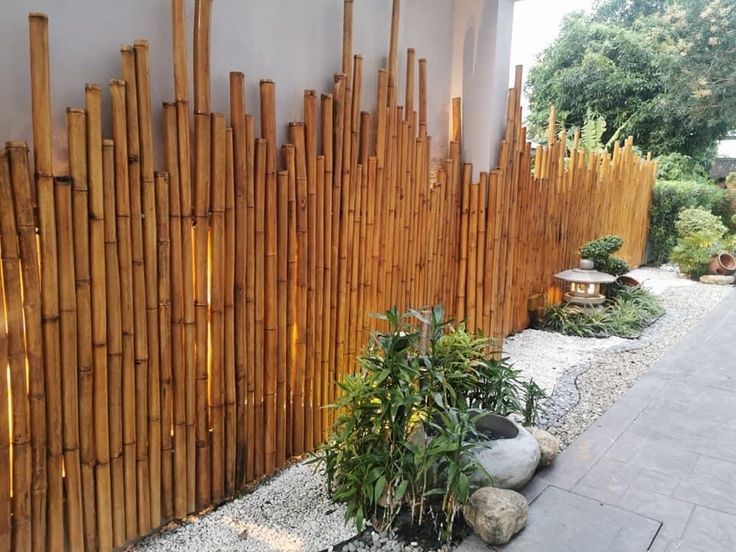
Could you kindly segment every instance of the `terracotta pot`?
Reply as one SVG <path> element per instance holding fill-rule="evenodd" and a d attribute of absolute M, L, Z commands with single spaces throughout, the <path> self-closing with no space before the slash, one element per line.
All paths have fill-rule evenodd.
<path fill-rule="evenodd" d="M 708 273 L 715 275 L 730 275 L 736 272 L 736 260 L 733 255 L 724 252 L 713 256 L 708 265 Z"/>

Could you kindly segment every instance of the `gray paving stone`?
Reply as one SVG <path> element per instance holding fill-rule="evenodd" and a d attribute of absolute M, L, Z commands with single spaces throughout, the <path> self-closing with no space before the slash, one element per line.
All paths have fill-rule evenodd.
<path fill-rule="evenodd" d="M 681 481 L 674 493 L 675 497 L 698 505 L 713 508 L 736 516 L 736 463 L 729 462 L 719 459 L 706 456 L 699 456 L 691 474 Z"/>
<path fill-rule="evenodd" d="M 573 551 L 596 552 L 645 552 L 652 542 L 660 526 L 660 522 L 554 487 L 548 487 L 534 502 L 527 526 L 511 543 L 497 549 L 504 552 L 569 552 Z"/>
<path fill-rule="evenodd" d="M 736 548 L 736 517 L 720 512 L 698 506 L 694 511 L 683 538 L 684 544 L 706 552 L 733 552 Z"/>
<path fill-rule="evenodd" d="M 620 507 L 627 510 L 662 522 L 662 526 L 659 535 L 675 540 L 681 537 L 690 518 L 694 507 L 692 504 L 667 496 L 646 490 L 632 485 L 618 503 Z"/>

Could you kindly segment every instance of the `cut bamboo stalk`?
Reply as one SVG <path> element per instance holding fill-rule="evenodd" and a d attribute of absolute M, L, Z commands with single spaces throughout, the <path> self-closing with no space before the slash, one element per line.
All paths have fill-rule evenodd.
<path fill-rule="evenodd" d="M 419 97 L 418 118 L 420 126 L 423 125 L 426 129 L 427 121 L 427 60 L 421 57 L 418 61 L 419 91 Z"/>
<path fill-rule="evenodd" d="M 246 391 L 246 425 L 245 429 L 246 443 L 246 481 L 252 481 L 255 476 L 255 351 L 256 342 L 255 303 L 256 266 L 255 253 L 256 234 L 255 229 L 256 206 L 255 199 L 255 162 L 254 121 L 252 116 L 248 114 L 245 119 L 246 153 L 246 204 L 247 208 L 246 221 L 246 308 L 247 352 Z"/>
<path fill-rule="evenodd" d="M 115 144 L 114 148 L 116 229 L 118 245 L 118 260 L 120 276 L 120 301 L 122 344 L 122 414 L 123 436 L 122 440 L 124 464 L 126 535 L 128 540 L 138 536 L 138 525 L 136 481 L 136 427 L 135 404 L 135 356 L 134 333 L 132 255 L 128 163 L 127 134 L 126 127 L 125 82 L 114 80 L 109 83 L 112 101 L 112 131 Z"/>
<path fill-rule="evenodd" d="M 78 421 L 66 441 L 74 443 L 65 447 L 65 481 L 70 481 L 67 485 L 67 491 L 72 488 L 76 491 L 77 484 L 69 474 L 67 452 L 79 446 L 79 459 L 81 463 L 81 495 L 83 510 L 83 529 L 84 547 L 91 549 L 97 548 L 97 531 L 94 472 L 95 468 L 95 455 L 94 432 L 86 429 L 94 427 L 94 394 L 90 280 L 88 180 L 86 157 L 86 118 L 84 110 L 69 108 L 67 112 L 67 128 L 69 151 L 69 164 L 71 180 L 71 210 L 73 219 L 65 222 L 69 227 L 65 227 L 57 219 L 57 228 L 70 232 L 74 242 L 64 243 L 64 237 L 59 236 L 59 248 L 72 246 L 66 253 L 72 254 L 71 282 L 65 282 L 69 290 L 76 293 L 76 302 L 69 301 L 61 310 L 62 315 L 61 326 L 62 331 L 61 350 L 64 357 L 66 347 L 72 348 L 75 359 L 63 368 L 63 383 L 68 390 L 65 381 L 75 367 L 79 375 L 72 384 L 78 393 L 78 410 Z M 70 336 L 69 343 L 65 344 L 64 317 L 65 309 L 70 313 L 67 318 L 73 322 L 77 334 Z M 57 209 L 60 190 L 64 190 L 65 201 L 68 185 L 57 188 Z M 69 537 L 73 536 L 72 525 L 68 524 Z M 60 289 L 60 300 L 64 293 L 63 285 Z M 67 492 L 66 502 L 67 506 L 71 495 Z M 77 401 L 65 400 L 65 405 L 70 402 L 74 405 Z M 86 430 L 80 433 L 79 425 Z M 69 398 L 65 391 L 65 399 Z M 70 507 L 78 508 L 78 504 Z"/>
<path fill-rule="evenodd" d="M 295 319 L 296 332 L 295 341 L 295 359 L 298 375 L 294 391 L 294 434 L 293 455 L 299 455 L 306 451 L 307 428 L 312 424 L 305 418 L 307 403 L 306 390 L 311 390 L 312 382 L 307 380 L 311 374 L 307 374 L 306 351 L 307 298 L 307 274 L 309 261 L 307 243 L 308 222 L 307 217 L 307 179 L 304 125 L 300 123 L 289 123 L 289 140 L 294 144 L 296 179 L 296 264 Z"/>
<path fill-rule="evenodd" d="M 284 144 L 281 149 L 283 164 L 288 172 L 287 193 L 287 218 L 288 222 L 286 238 L 287 244 L 287 318 L 286 322 L 288 335 L 287 347 L 287 410 L 286 447 L 286 456 L 293 456 L 295 411 L 294 398 L 297 376 L 296 347 L 295 341 L 297 332 L 296 325 L 296 280 L 297 276 L 296 267 L 296 166 L 293 144 Z"/>
<path fill-rule="evenodd" d="M 135 64 L 135 53 L 132 47 L 126 46 L 121 48 L 122 76 L 125 82 L 126 126 L 127 131 L 129 195 L 133 296 L 137 299 L 133 302 L 135 361 L 135 407 L 137 498 L 138 534 L 147 534 L 151 528 L 150 507 L 150 474 L 148 456 L 148 375 L 149 361 L 148 354 L 145 262 L 144 257 L 143 216 L 141 178 L 141 150 L 138 97 L 138 88 Z"/>
<path fill-rule="evenodd" d="M 210 39 L 211 17 L 212 0 L 195 0 L 193 52 L 194 98 L 194 108 L 195 114 L 202 113 L 208 113 L 210 109 Z"/>
<path fill-rule="evenodd" d="M 48 47 L 48 20 L 45 14 L 31 13 L 29 19 L 30 59 L 33 139 L 40 241 L 40 257 L 45 260 L 41 268 L 41 293 L 43 328 L 43 353 L 45 377 L 46 419 L 45 425 L 36 415 L 32 421 L 33 427 L 39 430 L 39 439 L 33 448 L 34 486 L 32 493 L 32 512 L 33 524 L 32 543 L 34 550 L 62 548 L 64 540 L 63 518 L 62 449 L 62 405 L 60 364 L 59 323 L 56 229 L 54 203 L 49 56 Z M 47 453 L 43 454 L 37 447 L 47 445 Z"/>
<path fill-rule="evenodd" d="M 289 206 L 288 171 L 279 171 L 277 183 L 277 236 L 278 240 L 277 253 L 277 304 L 278 308 L 277 323 L 277 338 L 278 342 L 276 391 L 278 401 L 276 423 L 277 431 L 276 454 L 276 467 L 282 467 L 286 461 L 290 426 L 287 422 L 288 402 L 287 382 L 288 378 L 288 347 L 289 343 L 288 326 L 288 249 L 289 224 L 288 217 Z"/>
<path fill-rule="evenodd" d="M 415 52 L 414 48 L 408 48 L 407 52 L 406 73 L 404 114 L 405 116 L 405 120 L 411 124 L 414 111 L 414 106 L 415 74 L 414 69 L 416 61 Z"/>
<path fill-rule="evenodd" d="M 15 550 L 30 550 L 32 541 L 31 485 L 33 473 L 31 439 L 31 413 L 26 388 L 25 358 L 26 354 L 23 331 L 24 317 L 23 306 L 21 302 L 23 283 L 21 277 L 16 221 L 14 209 L 8 153 L 5 149 L 0 155 L 0 260 L 2 287 L 3 309 L 0 326 L 0 338 L 3 342 L 1 351 L 3 372 L 1 399 L 5 403 L 0 419 L 8 426 L 8 413 L 11 417 L 12 435 L 9 426 L 2 435 L 3 448 L 2 455 L 7 471 L 3 472 L 3 484 L 12 486 L 12 539 Z M 8 454 L 7 440 L 12 441 L 12 479 Z M 3 516 L 3 527 L 10 523 L 10 511 L 6 520 Z M 81 520 L 77 511 L 76 528 L 80 529 Z M 3 507 L 10 496 L 9 492 L 3 498 Z M 82 534 L 77 532 L 78 542 L 82 545 Z M 10 391 L 10 411 L 8 407 L 8 383 Z M 15 200 L 31 198 L 21 196 Z M 6 542 L 11 543 L 10 533 Z"/>
<path fill-rule="evenodd" d="M 350 77 L 352 54 L 352 36 L 353 4 L 353 0 L 344 0 L 343 7 L 343 24 L 342 47 L 342 73 Z"/>
<path fill-rule="evenodd" d="M 255 362 L 253 366 L 254 374 L 254 415 L 255 431 L 253 435 L 254 443 L 254 475 L 256 479 L 265 474 L 264 446 L 265 442 L 264 389 L 264 349 L 265 337 L 264 332 L 265 302 L 265 207 L 267 158 L 267 140 L 263 138 L 258 138 L 255 143 L 255 260 L 255 338 L 254 342 Z"/>
<path fill-rule="evenodd" d="M 278 269 L 277 256 L 278 224 L 277 190 L 276 186 L 267 181 L 265 190 L 264 221 L 264 311 L 263 327 L 264 335 L 263 347 L 264 351 L 263 371 L 265 433 L 264 454 L 264 465 L 265 473 L 271 473 L 275 470 L 276 464 L 277 425 L 276 427 L 277 409 L 276 401 L 278 362 L 278 305 L 277 301 L 278 287 Z"/>
<path fill-rule="evenodd" d="M 223 499 L 225 492 L 225 472 L 224 459 L 225 455 L 224 384 L 224 294 L 225 232 L 225 191 L 227 144 L 226 124 L 224 115 L 214 112 L 211 117 L 211 164 L 210 217 L 211 223 L 210 246 L 210 305 L 209 386 L 209 416 L 211 427 L 211 441 L 212 501 L 218 502 Z"/>
<path fill-rule="evenodd" d="M 247 172 L 244 74 L 237 72 L 230 72 L 230 115 L 232 130 L 235 197 L 235 232 L 233 250 L 234 257 L 235 345 L 235 366 L 237 397 L 236 430 L 237 434 L 235 487 L 240 490 L 245 480 L 246 456 L 246 412 L 245 405 L 247 397 L 246 379 L 247 339 L 248 327 L 246 323 L 246 289 L 247 283 L 246 272 L 248 215 L 247 206 Z"/>
<path fill-rule="evenodd" d="M 10 417 L 11 407 L 9 393 L 10 388 L 7 374 L 0 381 L 0 470 L 4 475 L 0 480 L 0 547 L 4 550 L 11 550 L 13 537 L 12 522 L 13 500 L 11 496 L 11 432 Z M 8 366 L 8 340 L 5 310 L 5 293 L 2 275 L 2 265 L 0 261 L 0 366 Z M 21 531 L 21 543 L 30 549 L 30 492 L 28 488 L 23 496 L 28 516 L 25 525 Z M 27 472 L 26 481 L 30 482 L 30 435 L 26 447 L 26 463 L 22 469 Z M 6 164 L 6 168 L 0 168 L 0 174 L 5 173 L 10 181 L 10 176 L 3 151 L 3 159 L 0 163 Z M 27 407 L 25 413 L 30 414 Z"/>
<path fill-rule="evenodd" d="M 106 330 L 108 378 L 108 392 L 110 440 L 112 512 L 112 521 L 113 545 L 119 547 L 127 540 L 126 527 L 125 481 L 123 451 L 123 403 L 122 399 L 123 349 L 123 341 L 121 315 L 121 292 L 117 234 L 116 225 L 117 221 L 115 202 L 116 187 L 115 176 L 115 159 L 114 144 L 112 140 L 104 140 L 103 145 L 103 191 L 104 213 L 106 287 L 106 307 L 107 311 Z"/>
<path fill-rule="evenodd" d="M 155 175 L 157 243 L 158 300 L 159 304 L 158 321 L 160 330 L 159 361 L 161 380 L 161 507 L 162 521 L 171 518 L 174 514 L 173 439 L 173 403 L 172 348 L 171 260 L 171 244 L 169 198 L 170 181 L 168 173 L 158 171 Z M 180 335 L 177 344 L 181 346 Z"/>
<path fill-rule="evenodd" d="M 211 153 L 210 148 L 210 115 L 204 112 L 195 112 L 194 209 L 194 246 L 195 322 L 196 345 L 195 386 L 196 419 L 195 417 L 197 481 L 196 488 L 196 503 L 198 507 L 205 507 L 211 500 L 211 476 L 210 437 L 208 412 L 208 254 Z"/>
<path fill-rule="evenodd" d="M 185 32 L 185 11 L 184 0 L 172 0 L 171 4 L 172 8 L 172 39 L 175 101 L 188 101 L 188 72 L 186 55 Z"/>
<path fill-rule="evenodd" d="M 315 267 L 316 271 L 314 289 L 315 289 L 314 324 L 317 329 L 315 336 L 315 407 L 313 412 L 315 433 L 314 432 L 315 442 L 324 442 L 323 410 L 327 405 L 326 393 L 329 383 L 326 377 L 322 359 L 323 332 L 324 326 L 322 322 L 325 300 L 324 293 L 325 237 L 325 156 L 320 154 L 317 158 L 317 176 L 314 195 L 312 199 L 315 203 L 314 209 L 315 259 Z"/>
<path fill-rule="evenodd" d="M 173 505 L 173 515 L 178 518 L 185 516 L 188 510 L 187 454 L 187 377 L 185 360 L 184 277 L 182 242 L 183 234 L 181 216 L 179 157 L 177 138 L 177 116 L 175 104 L 164 104 L 164 150 L 169 180 L 168 203 L 170 219 L 169 225 L 170 243 L 170 265 L 169 272 L 171 283 L 170 299 L 171 303 L 171 358 L 173 382 L 173 432 L 174 436 L 173 477 L 174 492 Z"/>
<path fill-rule="evenodd" d="M 271 474 L 276 468 L 276 419 L 277 415 L 276 392 L 277 368 L 273 369 L 273 362 L 277 357 L 278 341 L 275 332 L 278 318 L 276 300 L 276 267 L 275 234 L 277 221 L 275 203 L 277 180 L 276 171 L 275 84 L 269 80 L 262 80 L 259 85 L 261 114 L 261 135 L 265 142 L 266 153 L 264 182 L 265 190 L 261 191 L 256 190 L 256 196 L 264 199 L 261 203 L 257 202 L 261 211 L 257 216 L 264 215 L 268 218 L 268 224 L 263 223 L 263 258 L 264 282 L 262 298 L 263 340 L 259 342 L 259 356 L 256 366 L 261 375 L 263 391 L 262 402 L 262 413 L 257 412 L 256 425 L 262 420 L 263 427 L 263 440 L 257 441 L 263 445 L 263 474 Z M 256 232 L 257 239 L 259 227 L 257 223 Z"/>
<path fill-rule="evenodd" d="M 225 433 L 225 495 L 229 497 L 233 496 L 236 488 L 237 406 L 237 386 L 235 356 L 236 327 L 235 322 L 235 267 L 236 247 L 235 243 L 236 231 L 234 147 L 232 128 L 228 128 L 226 134 L 225 215 L 224 262 L 224 352 L 223 356 L 224 368 Z M 244 295 L 240 296 L 244 307 Z M 245 329 L 241 327 L 243 334 Z M 243 280 L 245 275 L 243 270 Z"/>
<path fill-rule="evenodd" d="M 305 450 L 313 450 L 318 432 L 314 425 L 316 404 L 315 399 L 315 394 L 318 384 L 315 353 L 318 336 L 316 329 L 316 298 L 315 294 L 316 280 L 316 220 L 317 137 L 316 95 L 314 91 L 309 90 L 304 93 L 304 118 L 305 152 L 307 173 L 306 222 L 307 232 L 306 236 L 307 260 L 307 301 L 306 324 L 306 368 L 307 372 L 306 381 L 312 381 L 311 389 L 305 389 L 305 418 L 307 431 L 305 437 Z"/>
<path fill-rule="evenodd" d="M 144 264 L 148 370 L 147 381 L 148 388 L 147 407 L 149 491 L 150 501 L 150 525 L 157 528 L 161 523 L 161 399 L 159 353 L 159 319 L 156 219 L 156 195 L 154 177 L 153 138 L 149 66 L 149 52 L 148 41 L 139 40 L 134 43 L 137 99 L 140 135 L 143 225 L 143 250 Z"/>
<path fill-rule="evenodd" d="M 79 439 L 77 352 L 76 309 L 73 231 L 71 182 L 68 178 L 56 177 L 55 183 L 57 235 L 58 239 L 61 355 L 62 387 L 65 398 L 63 412 L 63 426 L 65 477 L 65 493 L 71 503 L 66 512 L 69 517 L 67 524 L 68 538 L 74 540 L 75 546 L 85 547 L 84 520 L 80 462 Z"/>
<path fill-rule="evenodd" d="M 88 84 L 85 89 L 88 184 L 89 190 L 90 289 L 91 295 L 93 360 L 94 368 L 94 421 L 96 510 L 98 547 L 102 550 L 113 549 L 113 534 L 110 453 L 109 408 L 108 395 L 107 328 L 104 203 L 103 178 L 103 156 L 101 90 L 98 85 Z"/>
<path fill-rule="evenodd" d="M 400 14 L 400 0 L 393 0 L 392 7 L 388 63 L 388 97 L 389 105 L 395 105 L 396 97 L 396 93 L 398 41 Z"/>

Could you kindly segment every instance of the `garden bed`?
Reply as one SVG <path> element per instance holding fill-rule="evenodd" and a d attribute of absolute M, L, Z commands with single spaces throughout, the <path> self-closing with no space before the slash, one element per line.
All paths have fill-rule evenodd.
<path fill-rule="evenodd" d="M 609 338 L 595 339 L 574 337 L 535 330 L 526 330 L 506 340 L 505 351 L 525 376 L 533 378 L 551 396 L 545 401 L 546 411 L 539 425 L 547 428 L 566 445 L 603 413 L 678 340 L 685 334 L 733 288 L 706 285 L 680 278 L 673 272 L 660 269 L 639 269 L 633 274 L 648 289 L 660 298 L 666 312 L 661 318 L 643 331 L 638 339 Z M 345 508 L 327 498 L 325 478 L 312 466 L 300 463 L 285 470 L 257 488 L 251 493 L 208 513 L 190 518 L 183 525 L 173 526 L 140 542 L 134 549 L 141 551 L 195 550 L 202 552 L 227 549 L 249 551 L 385 550 L 399 552 L 429 550 L 428 543 L 414 534 L 396 540 L 374 534 L 369 526 L 359 539 L 352 524 L 344 522 Z"/>

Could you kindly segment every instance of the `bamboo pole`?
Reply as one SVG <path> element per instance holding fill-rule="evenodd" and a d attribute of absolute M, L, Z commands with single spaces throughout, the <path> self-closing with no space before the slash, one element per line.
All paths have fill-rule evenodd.
<path fill-rule="evenodd" d="M 122 346 L 122 374 L 121 378 L 122 396 L 122 411 L 125 500 L 125 522 L 127 539 L 134 539 L 138 534 L 136 463 L 135 371 L 134 318 L 133 310 L 134 294 L 133 288 L 131 228 L 128 164 L 125 93 L 126 82 L 114 80 L 109 83 L 112 101 L 112 132 L 115 145 L 114 149 L 116 229 L 118 245 L 118 260 L 120 276 L 120 299 Z"/>
<path fill-rule="evenodd" d="M 147 534 L 151 527 L 150 504 L 150 473 L 148 457 L 148 372 L 149 366 L 146 291 L 146 283 L 144 251 L 141 169 L 141 147 L 138 96 L 138 87 L 135 64 L 135 52 L 131 46 L 121 48 L 122 76 L 126 84 L 125 92 L 128 165 L 132 274 L 133 295 L 137 300 L 133 301 L 135 373 L 134 381 L 136 422 L 135 426 L 136 436 L 137 512 L 138 534 Z"/>
<path fill-rule="evenodd" d="M 106 288 L 106 308 L 107 312 L 106 329 L 108 380 L 108 388 L 107 392 L 109 408 L 111 477 L 113 546 L 121 546 L 126 540 L 126 526 L 125 482 L 123 448 L 123 404 L 122 400 L 123 348 L 123 340 L 121 314 L 121 291 L 117 233 L 116 227 L 117 221 L 115 198 L 116 191 L 114 142 L 106 139 L 103 143 L 103 187 L 104 221 Z"/>
<path fill-rule="evenodd" d="M 174 434 L 173 479 L 173 515 L 178 518 L 183 517 L 188 511 L 188 464 L 187 385 L 185 339 L 184 300 L 183 235 L 181 211 L 181 183 L 179 169 L 179 157 L 177 137 L 177 112 L 175 104 L 164 104 L 164 151 L 169 179 L 168 198 L 170 246 L 170 266 L 169 271 L 171 287 L 170 291 L 171 309 L 171 358 L 173 382 L 173 417 L 172 421 Z"/>
<path fill-rule="evenodd" d="M 256 424 L 261 418 L 263 423 L 263 450 L 263 474 L 271 474 L 276 468 L 276 425 L 277 409 L 276 402 L 277 370 L 271 369 L 271 359 L 276 359 L 278 352 L 278 342 L 276 334 L 277 319 L 276 290 L 277 267 L 275 246 L 276 242 L 276 213 L 275 202 L 277 182 L 276 169 L 275 84 L 269 80 L 263 80 L 259 83 L 261 115 L 261 135 L 265 142 L 266 153 L 264 182 L 265 190 L 256 190 L 257 197 L 264 198 L 259 209 L 263 211 L 256 216 L 265 215 L 268 219 L 268 225 L 263 220 L 263 261 L 264 277 L 261 313 L 263 321 L 263 340 L 256 367 L 262 378 L 263 394 L 262 414 L 257 413 Z M 259 226 L 257 222 L 256 231 L 257 240 L 259 236 Z"/>
<path fill-rule="evenodd" d="M 95 465 L 94 432 L 85 429 L 94 427 L 94 394 L 90 280 L 88 180 L 86 157 L 86 117 L 84 111 L 70 108 L 67 112 L 67 126 L 71 183 L 71 209 L 73 219 L 67 222 L 69 228 L 63 227 L 57 219 L 58 228 L 71 232 L 72 246 L 68 252 L 72 254 L 71 280 L 67 284 L 69 290 L 76 293 L 76 302 L 67 302 L 68 317 L 75 325 L 77 335 L 72 335 L 69 344 L 65 344 L 64 327 L 64 307 L 61 308 L 62 318 L 61 322 L 62 332 L 61 351 L 64 356 L 65 347 L 76 348 L 72 354 L 77 358 L 68 364 L 63 376 L 69 376 L 69 369 L 76 369 L 79 375 L 70 383 L 78 394 L 78 423 L 69 421 L 75 425 L 66 439 L 70 446 L 65 445 L 65 481 L 70 480 L 66 490 L 73 488 L 75 493 L 77 483 L 70 477 L 66 453 L 79 446 L 81 465 L 81 504 L 83 508 L 83 528 L 84 546 L 91 549 L 97 547 L 97 529 L 94 473 Z M 67 189 L 66 183 L 60 190 L 57 182 L 57 208 L 59 191 Z M 74 534 L 69 523 L 68 531 L 70 539 Z M 59 236 L 60 251 L 65 238 Z M 73 509 L 79 507 L 71 500 Z M 60 299 L 65 292 L 62 285 Z M 66 502 L 69 510 L 69 492 Z M 80 424 L 85 430 L 79 431 Z M 65 400 L 65 405 L 72 401 Z M 65 391 L 65 399 L 69 398 Z"/>
<path fill-rule="evenodd" d="M 289 123 L 289 140 L 294 144 L 296 179 L 296 261 L 295 324 L 296 333 L 295 340 L 295 359 L 298 375 L 294 392 L 294 434 L 293 455 L 300 455 L 306 450 L 307 427 L 312 424 L 306 418 L 306 409 L 308 405 L 306 393 L 307 389 L 311 390 L 312 382 L 307 380 L 310 375 L 307 371 L 306 354 L 307 298 L 307 274 L 309 261 L 307 243 L 308 222 L 307 217 L 307 188 L 306 159 L 304 127 L 303 123 Z"/>
<path fill-rule="evenodd" d="M 278 342 L 276 392 L 278 401 L 276 423 L 277 432 L 276 453 L 276 467 L 282 467 L 286 461 L 290 426 L 287 422 L 288 410 L 288 393 L 287 389 L 288 373 L 288 348 L 289 342 L 288 323 L 288 251 L 289 223 L 288 219 L 289 209 L 289 178 L 288 171 L 279 171 L 277 182 L 277 236 L 278 242 L 276 255 L 277 263 L 277 338 Z"/>
<path fill-rule="evenodd" d="M 246 450 L 246 481 L 252 481 L 255 476 L 255 354 L 256 334 L 255 313 L 256 267 L 255 247 L 256 239 L 255 165 L 254 121 L 252 115 L 246 115 L 245 122 L 246 152 L 246 239 L 246 329 L 247 333 L 246 412 L 245 440 Z"/>
<path fill-rule="evenodd" d="M 33 473 L 31 439 L 31 414 L 26 388 L 25 360 L 26 354 L 23 331 L 24 315 L 22 301 L 22 288 L 16 220 L 14 209 L 8 153 L 5 149 L 0 155 L 0 272 L 2 283 L 3 311 L 0 326 L 0 338 L 3 342 L 0 352 L 3 370 L 2 390 L 0 398 L 5 404 L 0 418 L 4 427 L 8 425 L 8 412 L 12 423 L 12 435 L 8 427 L 2 435 L 3 459 L 7 471 L 3 472 L 3 485 L 12 487 L 12 539 L 15 550 L 31 550 L 32 530 L 31 489 Z M 12 444 L 12 479 L 8 454 L 8 439 Z M 4 528 L 10 521 L 10 511 L 7 520 L 3 517 Z M 8 410 L 8 383 L 10 392 L 10 410 Z M 8 533 L 8 544 L 12 541 Z M 3 498 L 3 507 L 7 501 Z M 81 544 L 81 532 L 78 536 Z"/>
<path fill-rule="evenodd" d="M 220 502 L 225 494 L 225 470 L 224 369 L 224 314 L 225 240 L 225 199 L 227 143 L 226 121 L 221 113 L 212 113 L 211 118 L 212 132 L 210 210 L 211 229 L 210 240 L 210 307 L 209 386 L 209 416 L 211 427 L 212 502 Z"/>
<path fill-rule="evenodd" d="M 232 130 L 235 197 L 235 220 L 234 253 L 235 349 L 235 366 L 237 397 L 236 430 L 237 434 L 235 487 L 240 489 L 245 479 L 246 455 L 246 413 L 245 404 L 247 396 L 246 380 L 247 338 L 248 327 L 246 323 L 246 302 L 247 270 L 246 266 L 247 248 L 247 176 L 244 74 L 237 72 L 230 72 L 230 115 Z"/>
<path fill-rule="evenodd" d="M 88 183 L 89 191 L 90 284 L 92 319 L 92 336 L 94 375 L 94 421 L 96 510 L 98 547 L 103 550 L 113 549 L 113 532 L 109 426 L 107 324 L 104 196 L 103 187 L 103 156 L 101 92 L 99 85 L 89 84 L 85 87 Z"/>
<path fill-rule="evenodd" d="M 323 442 L 326 429 L 323 424 L 323 410 L 327 405 L 327 390 L 330 383 L 327 378 L 323 363 L 323 337 L 324 325 L 322 321 L 325 303 L 324 286 L 325 258 L 325 156 L 320 154 L 317 158 L 317 176 L 313 201 L 314 201 L 315 245 L 314 253 L 316 274 L 315 279 L 315 304 L 314 309 L 315 315 L 314 324 L 317 328 L 315 339 L 315 372 L 316 386 L 314 416 L 315 442 Z"/>
<path fill-rule="evenodd" d="M 57 255 L 51 132 L 51 109 L 48 41 L 48 20 L 44 14 L 32 13 L 29 17 L 30 60 L 33 131 L 33 145 L 38 205 L 40 255 L 44 262 L 41 267 L 41 293 L 43 328 L 43 351 L 45 378 L 45 425 L 37 415 L 32 421 L 33 427 L 38 429 L 39 437 L 33 448 L 34 486 L 32 493 L 32 516 L 34 520 L 32 542 L 34 550 L 61 548 L 64 542 L 62 472 L 62 411 L 59 330 Z M 38 446 L 47 445 L 47 453 L 43 455 Z"/>
<path fill-rule="evenodd" d="M 208 277 L 208 254 L 210 179 L 211 164 L 210 116 L 204 112 L 195 112 L 194 213 L 195 224 L 194 231 L 194 246 L 195 320 L 196 348 L 195 389 L 196 419 L 195 417 L 197 481 L 196 490 L 196 503 L 198 507 L 205 507 L 211 500 L 211 467 L 210 436 L 208 414 Z"/>
<path fill-rule="evenodd" d="M 11 550 L 13 536 L 12 524 L 13 500 L 11 496 L 11 436 L 10 416 L 11 409 L 9 393 L 10 389 L 7 374 L 0 381 L 0 473 L 4 474 L 0 481 L 0 547 L 4 550 Z M 8 366 L 8 344 L 7 325 L 5 311 L 5 293 L 2 274 L 2 264 L 0 261 L 0 366 Z M 28 518 L 26 525 L 22 531 L 23 535 L 21 541 L 26 547 L 30 547 L 30 518 Z M 26 464 L 24 468 L 27 474 L 27 482 L 30 478 L 30 446 L 30 435 L 26 447 Z M 23 497 L 30 516 L 30 493 L 27 489 Z M 0 174 L 3 170 L 10 176 L 6 165 L 6 169 L 0 169 Z M 7 154 L 3 153 L 3 159 Z M 26 413 L 30 410 L 26 407 Z M 6 164 L 4 159 L 1 163 Z"/>
<path fill-rule="evenodd" d="M 254 257 L 255 265 L 255 284 L 254 288 L 255 314 L 255 338 L 254 342 L 255 362 L 253 366 L 254 374 L 254 415 L 255 431 L 253 435 L 254 445 L 254 476 L 258 478 L 265 474 L 264 446 L 266 437 L 265 430 L 264 401 L 264 349 L 265 337 L 264 333 L 265 301 L 265 206 L 267 161 L 267 140 L 259 137 L 256 141 L 255 162 L 255 249 Z"/>
<path fill-rule="evenodd" d="M 321 312 L 322 336 L 322 364 L 321 369 L 324 381 L 324 403 L 331 402 L 333 388 L 331 374 L 331 317 L 332 245 L 332 232 L 333 208 L 332 204 L 333 162 L 333 150 L 332 146 L 333 134 L 333 100 L 331 95 L 327 94 L 321 97 L 321 115 L 322 149 L 324 157 L 324 184 L 323 188 L 324 200 L 323 222 L 324 230 L 324 242 L 323 246 L 324 270 L 322 294 L 323 298 L 323 307 Z M 329 412 L 325 407 L 322 411 L 323 440 L 327 436 L 329 425 Z M 320 194 L 318 189 L 318 198 Z"/>
<path fill-rule="evenodd" d="M 235 323 L 235 283 L 236 231 L 234 145 L 232 128 L 228 128 L 226 132 L 225 218 L 224 259 L 224 350 L 223 358 L 224 366 L 225 435 L 225 495 L 229 497 L 233 496 L 236 486 L 237 409 L 238 401 L 235 355 L 236 328 Z M 241 295 L 242 305 L 244 307 L 244 295 Z M 242 277 L 246 276 L 243 270 Z"/>
<path fill-rule="evenodd" d="M 174 514 L 174 485 L 173 462 L 174 451 L 172 435 L 173 431 L 173 408 L 172 339 L 171 264 L 172 266 L 169 199 L 170 180 L 167 172 L 156 172 L 155 177 L 157 253 L 158 291 L 158 322 L 160 331 L 159 340 L 159 362 L 161 377 L 161 511 L 162 521 L 171 518 Z M 177 344 L 181 346 L 181 334 Z"/>
<path fill-rule="evenodd" d="M 287 400 L 286 455 L 293 456 L 295 436 L 295 408 L 294 399 L 297 377 L 296 345 L 295 341 L 297 332 L 296 325 L 296 280 L 297 276 L 296 263 L 296 182 L 295 156 L 293 144 L 284 144 L 281 149 L 283 163 L 288 173 L 287 188 L 287 228 L 286 232 L 287 252 L 287 295 L 286 322 L 288 335 L 287 346 L 287 380 L 286 384 Z"/>
<path fill-rule="evenodd" d="M 153 139 L 149 66 L 149 50 L 148 41 L 138 40 L 134 44 L 137 97 L 140 137 L 141 158 L 143 229 L 143 252 L 144 260 L 146 317 L 148 368 L 148 403 L 147 407 L 149 491 L 150 501 L 150 523 L 153 528 L 161 525 L 161 393 L 159 355 L 159 330 L 158 272 L 156 224 L 156 196 L 154 176 Z"/>

